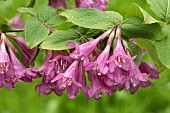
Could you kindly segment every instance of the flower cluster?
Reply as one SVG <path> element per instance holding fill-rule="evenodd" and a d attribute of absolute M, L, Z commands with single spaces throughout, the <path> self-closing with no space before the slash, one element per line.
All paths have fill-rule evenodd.
<path fill-rule="evenodd" d="M 95 99 L 101 99 L 102 93 L 106 93 L 110 95 L 118 90 L 130 90 L 130 93 L 133 94 L 140 88 L 142 88 L 153 85 L 149 80 L 149 78 L 158 79 L 159 77 L 158 73 L 155 67 L 148 63 L 144 61 L 142 61 L 139 67 L 134 63 L 135 56 L 131 57 L 129 50 L 128 45 L 125 40 L 121 37 L 121 32 L 119 26 L 115 26 L 112 30 L 111 28 L 93 40 L 83 43 L 80 45 L 75 42 L 68 42 L 67 45 L 72 47 L 72 49 L 66 50 L 55 51 L 51 50 L 46 50 L 46 57 L 42 66 L 35 68 L 28 68 L 29 65 L 34 65 L 33 59 L 36 52 L 37 47 L 29 50 L 26 46 L 26 42 L 24 38 L 18 37 L 8 34 L 9 38 L 10 36 L 18 46 L 24 58 L 23 65 L 16 55 L 17 49 L 13 45 L 3 33 L 1 33 L 0 44 L 0 53 L 1 57 L 0 62 L 0 88 L 6 86 L 10 91 L 17 82 L 21 81 L 28 82 L 32 82 L 32 79 L 42 78 L 42 82 L 37 85 L 35 89 L 39 91 L 39 94 L 47 95 L 53 92 L 57 95 L 61 96 L 65 92 L 67 92 L 70 99 L 74 99 L 81 90 L 86 96 L 89 100 L 92 96 Z M 107 43 L 104 49 L 101 49 L 100 44 L 101 40 L 107 40 Z M 89 87 L 87 83 L 88 79 L 90 83 Z M 135 44 L 134 40 L 130 41 Z M 113 49 L 113 53 L 111 52 Z"/>
<path fill-rule="evenodd" d="M 10 91 L 14 86 L 14 84 L 21 80 L 27 82 L 31 82 L 33 78 L 37 78 L 42 76 L 38 73 L 33 72 L 30 68 L 27 68 L 20 62 L 15 53 L 17 51 L 10 41 L 6 38 L 6 37 L 2 32 L 0 40 L 0 57 L 1 55 L 0 62 L 0 88 L 3 88 L 1 87 L 6 86 Z M 22 53 L 24 54 L 26 53 L 23 50 L 27 51 L 28 54 L 32 54 L 31 51 L 30 52 L 28 48 L 26 48 L 25 42 L 26 41 L 19 37 L 15 38 L 16 43 L 20 46 Z M 26 55 L 23 56 L 26 58 L 24 58 L 26 62 L 29 62 L 28 56 L 27 58 Z"/>
<path fill-rule="evenodd" d="M 158 79 L 159 77 L 157 70 L 150 64 L 144 61 L 142 61 L 139 67 L 134 63 L 135 56 L 131 57 L 128 46 L 121 36 L 120 27 L 116 27 L 113 29 L 105 32 L 94 40 L 84 43 L 80 45 L 74 42 L 68 42 L 66 45 L 71 46 L 75 49 L 70 51 L 70 55 L 67 50 L 59 51 L 52 51 L 48 50 L 46 54 L 46 58 L 43 65 L 41 67 L 33 69 L 34 72 L 39 73 L 43 73 L 42 83 L 36 86 L 36 88 L 39 92 L 41 94 L 47 95 L 53 92 L 58 95 L 62 95 L 66 91 L 70 99 L 74 99 L 79 92 L 81 90 L 86 96 L 89 100 L 91 96 L 95 99 L 100 99 L 102 94 L 103 93 L 107 93 L 110 95 L 118 90 L 130 90 L 130 93 L 133 94 L 140 88 L 142 88 L 153 85 L 149 80 L 149 78 Z M 108 40 L 106 46 L 102 52 L 98 46 L 100 41 L 108 37 Z M 87 76 L 90 83 L 89 87 L 86 82 Z M 111 49 L 113 49 L 113 54 L 111 54 Z M 112 47 L 113 42 L 114 46 Z M 87 75 L 86 77 L 85 72 Z"/>
<path fill-rule="evenodd" d="M 158 79 L 159 77 L 157 69 L 149 63 L 142 60 L 139 66 L 135 64 L 134 60 L 137 56 L 131 56 L 129 48 L 127 43 L 121 36 L 121 28 L 117 25 L 112 28 L 106 31 L 102 34 L 93 40 L 89 41 L 85 40 L 80 45 L 75 42 L 69 42 L 65 45 L 72 47 L 72 49 L 55 51 L 53 50 L 46 50 L 46 57 L 42 66 L 38 67 L 28 67 L 30 66 L 34 66 L 34 61 L 37 54 L 37 50 L 40 50 L 39 45 L 31 49 L 26 47 L 26 40 L 23 38 L 9 34 L 5 34 L 0 32 L 0 73 L 0 88 L 5 86 L 9 90 L 11 90 L 17 82 L 21 81 L 28 82 L 32 82 L 33 79 L 41 78 L 42 80 L 40 84 L 36 85 L 35 89 L 38 90 L 39 94 L 48 95 L 53 92 L 60 97 L 64 92 L 67 92 L 70 99 L 74 99 L 81 90 L 86 96 L 89 101 L 90 98 L 101 99 L 102 93 L 106 93 L 111 96 L 114 92 L 124 90 L 129 90 L 132 95 L 139 89 L 154 85 L 148 79 Z M 109 0 L 75 0 L 75 8 L 95 8 L 103 11 L 107 8 Z M 66 0 L 49 0 L 49 6 L 56 8 L 62 6 L 60 7 L 66 8 Z M 20 14 L 18 14 L 12 19 L 14 23 L 10 23 L 10 26 L 18 28 L 22 28 L 24 24 L 23 20 L 20 19 Z M 23 63 L 18 59 L 17 55 L 18 50 L 22 52 Z M 7 35 L 16 43 L 18 49 L 16 49 L 15 47 L 6 36 Z M 108 41 L 103 49 L 100 44 L 102 40 Z M 147 52 L 143 49 L 141 49 L 143 55 Z M 136 44 L 134 40 L 130 39 L 133 44 Z M 51 32 L 56 31 L 55 29 L 51 28 Z M 90 85 L 86 84 L 90 83 Z"/>
<path fill-rule="evenodd" d="M 103 11 L 106 10 L 107 6 L 108 8 L 108 4 L 109 0 L 75 0 L 75 6 L 72 7 L 83 8 L 95 8 Z M 54 8 L 59 7 L 67 8 L 66 7 L 66 1 L 64 0 L 49 0 L 49 4 L 47 5 L 54 7 Z"/>

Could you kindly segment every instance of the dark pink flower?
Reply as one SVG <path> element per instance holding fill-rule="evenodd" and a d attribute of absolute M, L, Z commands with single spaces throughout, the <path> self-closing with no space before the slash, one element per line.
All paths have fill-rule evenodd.
<path fill-rule="evenodd" d="M 50 50 L 46 52 L 46 58 L 42 66 L 38 68 L 34 68 L 33 71 L 41 73 L 43 73 L 44 77 L 43 75 L 42 83 L 37 85 L 35 89 L 39 91 L 39 94 L 42 94 L 47 95 L 51 93 L 53 91 L 55 92 L 56 91 L 54 87 L 55 87 L 55 83 L 50 83 L 51 80 L 60 73 L 65 71 L 68 67 L 72 61 L 68 61 L 66 60 L 70 57 L 64 56 L 65 52 L 67 55 L 67 52 L 65 51 L 61 51 L 57 52 L 51 51 Z M 58 95 L 62 95 L 60 94 L 58 93 Z"/>
<path fill-rule="evenodd" d="M 93 40 L 80 45 L 79 45 L 75 42 L 68 42 L 67 45 L 70 46 L 74 47 L 75 49 L 69 56 L 76 60 L 84 60 L 84 64 L 83 64 L 84 66 L 87 65 L 88 61 L 89 62 L 88 56 L 89 58 L 89 55 L 93 52 L 100 40 L 104 39 L 105 38 L 110 34 L 111 30 L 109 30 L 107 31 L 101 35 L 97 38 Z"/>
<path fill-rule="evenodd" d="M 33 77 L 34 79 L 37 78 L 41 77 L 42 76 L 38 73 L 33 72 L 30 68 L 25 68 L 23 64 L 19 61 L 12 49 L 9 47 L 8 48 L 10 55 L 12 65 L 13 64 L 15 72 L 16 80 L 17 78 L 16 82 L 20 80 L 22 80 L 26 82 L 32 82 Z"/>
<path fill-rule="evenodd" d="M 22 28 L 24 24 L 24 21 L 22 19 L 21 21 L 20 14 L 16 14 L 15 17 L 12 18 L 13 22 L 9 25 L 17 28 Z"/>
<path fill-rule="evenodd" d="M 98 71 L 98 75 L 105 74 L 103 75 L 107 74 L 108 70 L 107 61 L 109 57 L 110 48 L 110 44 L 108 44 L 102 52 L 97 58 L 94 62 L 90 62 L 85 68 L 87 70 L 92 70 L 93 69 Z"/>
<path fill-rule="evenodd" d="M 124 45 L 124 48 L 121 42 L 120 29 L 117 29 L 116 33 L 117 41 L 116 46 L 114 50 L 113 54 L 108 61 L 109 65 L 109 72 L 107 73 L 107 77 L 105 77 L 105 83 L 110 86 L 115 85 L 117 85 L 119 90 L 126 89 L 126 90 L 130 89 L 130 92 L 133 93 L 140 87 L 146 87 L 151 85 L 151 82 L 148 81 L 149 75 L 148 73 L 142 72 L 138 69 L 140 68 L 132 61 L 136 58 L 135 57 L 131 58 L 127 45 Z"/>
<path fill-rule="evenodd" d="M 1 55 L 0 62 L 0 87 L 4 86 L 5 85 L 10 91 L 14 86 L 14 84 L 21 80 L 25 81 L 26 82 L 31 82 L 33 78 L 37 78 L 41 76 L 40 74 L 35 73 L 29 68 L 25 68 L 23 64 L 19 61 L 14 52 L 15 49 L 11 42 L 8 40 L 4 34 L 3 35 L 2 33 L 0 43 L 1 41 L 0 48 L 0 57 Z M 6 48 L 7 50 L 8 48 L 8 54 L 7 52 Z"/>
<path fill-rule="evenodd" d="M 139 67 L 139 68 L 142 73 L 146 73 L 150 75 L 148 76 L 153 79 L 159 79 L 159 75 L 157 69 L 149 63 L 143 60 L 142 61 Z"/>
<path fill-rule="evenodd" d="M 82 91 L 86 96 L 89 101 L 89 97 L 88 92 L 89 88 L 87 87 L 86 80 L 85 72 L 84 68 L 83 63 L 84 62 L 80 61 L 78 67 L 79 67 L 78 72 L 77 76 L 78 74 L 77 79 L 78 83 L 82 84 L 81 85 L 81 89 Z"/>
<path fill-rule="evenodd" d="M 100 99 L 102 95 L 102 93 L 107 93 L 111 95 L 111 93 L 116 91 L 116 87 L 113 86 L 111 87 L 105 84 L 104 79 L 105 77 L 102 75 L 98 75 L 98 72 L 95 70 L 91 70 L 87 72 L 89 73 L 88 74 L 89 80 L 91 84 L 91 86 L 88 92 L 89 97 L 93 97 L 95 99 Z"/>
<path fill-rule="evenodd" d="M 54 77 L 51 81 L 51 83 L 56 82 L 56 85 L 58 90 L 64 92 L 62 91 L 67 90 L 68 95 L 70 99 L 74 99 L 77 94 L 79 91 L 79 90 L 82 86 L 78 81 L 79 74 L 78 71 L 78 63 L 79 63 L 78 61 L 74 61 L 68 68 L 64 73 L 61 73 Z"/>
<path fill-rule="evenodd" d="M 110 46 L 111 48 L 112 41 L 114 37 L 114 33 L 115 35 L 114 30 L 110 35 L 106 46 L 104 50 L 102 51 L 94 62 L 91 62 L 86 66 L 85 67 L 86 70 L 93 70 L 91 69 L 96 70 L 97 70 L 99 76 L 100 75 L 102 74 L 105 75 L 108 73 L 108 68 L 109 70 L 108 65 L 108 61 L 110 54 L 109 56 L 110 50 Z"/>
<path fill-rule="evenodd" d="M 50 83 L 50 81 L 55 75 L 53 68 L 53 66 L 56 64 L 52 63 L 50 66 L 49 61 L 52 57 L 52 53 L 54 52 L 50 51 L 47 51 L 46 53 L 46 57 L 42 66 L 37 68 L 35 68 L 31 69 L 35 72 L 39 73 L 43 73 L 44 76 L 43 76 L 41 84 L 36 85 L 35 89 L 39 91 L 39 94 L 43 94 L 46 95 L 50 94 L 53 90 L 54 88 L 54 84 Z"/>
<path fill-rule="evenodd" d="M 108 4 L 109 0 L 75 0 L 76 3 L 76 7 L 83 8 L 95 8 L 103 11 L 106 10 L 107 6 L 108 8 Z"/>
<path fill-rule="evenodd" d="M 20 47 L 22 54 L 24 58 L 24 65 L 27 66 L 28 66 L 30 62 L 33 58 L 35 54 L 36 50 L 36 48 L 30 49 L 27 47 L 26 46 L 26 40 L 23 38 L 17 36 L 9 35 L 18 45 Z M 35 63 L 31 64 L 34 65 L 34 64 Z"/>
<path fill-rule="evenodd" d="M 0 59 L 0 88 L 3 88 L 1 87 L 5 86 L 9 89 L 7 90 L 11 90 L 13 88 L 16 81 L 15 70 L 13 65 L 10 61 L 9 56 L 6 50 L 4 39 L 4 34 L 1 35 L 0 46 L 0 54 L 1 58 Z"/>
<path fill-rule="evenodd" d="M 49 0 L 49 1 L 48 5 L 54 8 L 61 7 L 66 8 L 66 4 L 65 0 Z"/>
<path fill-rule="evenodd" d="M 134 39 L 135 38 L 132 38 L 128 40 L 130 41 L 130 42 L 136 45 L 136 43 Z M 144 56 L 146 52 L 146 50 L 141 48 L 142 54 Z"/>
<path fill-rule="evenodd" d="M 110 78 L 114 80 L 117 84 L 121 84 L 125 82 L 128 76 L 127 77 L 127 72 L 130 70 L 131 66 L 131 61 L 135 58 L 131 58 L 128 56 L 127 55 L 123 47 L 121 41 L 120 32 L 118 29 L 117 32 L 116 36 L 118 37 L 115 49 L 114 50 L 113 54 L 109 59 L 108 61 L 109 65 L 109 73 L 111 74 L 107 74 L 108 76 L 108 78 Z"/>

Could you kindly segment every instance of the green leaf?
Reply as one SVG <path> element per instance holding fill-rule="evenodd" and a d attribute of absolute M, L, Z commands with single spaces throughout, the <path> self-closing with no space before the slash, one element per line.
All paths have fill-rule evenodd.
<path fill-rule="evenodd" d="M 143 23 L 146 24 L 158 23 L 159 21 L 155 19 L 151 16 L 143 9 L 138 5 L 136 3 L 132 3 L 129 7 L 127 11 L 126 16 L 127 18 L 132 17 L 137 17 L 143 20 Z"/>
<path fill-rule="evenodd" d="M 111 28 L 116 24 L 115 19 L 114 19 L 108 14 L 104 12 L 100 11 L 96 9 L 84 8 L 74 8 L 76 9 L 68 10 L 67 10 L 61 13 L 60 15 L 65 16 L 69 22 L 73 22 L 72 23 L 82 27 L 94 29 L 101 29 L 106 30 Z"/>
<path fill-rule="evenodd" d="M 42 5 L 44 6 L 41 6 L 39 11 L 37 15 L 37 19 L 38 18 L 44 22 L 44 23 L 48 21 L 48 20 L 54 16 L 57 16 L 58 13 L 56 9 L 52 8 L 53 7 Z"/>
<path fill-rule="evenodd" d="M 133 38 L 143 38 L 151 40 L 160 40 L 164 38 L 164 37 L 161 31 L 161 26 L 160 28 L 159 24 L 156 23 L 152 24 L 143 24 L 143 20 L 140 19 L 135 17 L 131 17 L 131 18 L 126 19 L 123 24 L 122 27 L 122 34 L 128 37 Z"/>
<path fill-rule="evenodd" d="M 56 15 L 52 17 L 45 22 L 52 27 L 56 27 L 56 26 L 60 25 L 66 21 L 66 18 L 62 16 Z"/>
<path fill-rule="evenodd" d="M 28 6 L 26 7 L 34 7 L 34 6 L 36 2 L 36 0 L 30 0 L 30 2 Z"/>
<path fill-rule="evenodd" d="M 170 68 L 170 57 L 169 59 L 170 55 L 170 31 L 169 33 L 170 29 L 170 25 L 164 25 L 163 30 L 165 34 L 166 32 L 167 37 L 160 41 L 156 41 L 152 43 L 155 45 L 157 51 L 158 57 L 164 66 L 168 68 L 169 70 Z"/>
<path fill-rule="evenodd" d="M 116 23 L 121 24 L 123 21 L 123 16 L 118 13 L 119 12 L 111 11 L 108 11 L 104 12 L 111 16 L 110 18 L 114 19 Z"/>
<path fill-rule="evenodd" d="M 17 10 L 22 13 L 26 14 L 30 14 L 31 16 L 35 16 L 36 15 L 36 11 L 32 8 L 28 8 L 23 7 L 19 8 Z"/>
<path fill-rule="evenodd" d="M 22 13 L 31 14 L 29 15 L 35 16 L 41 21 L 51 26 L 51 27 L 55 27 L 65 22 L 66 20 L 66 18 L 62 16 L 58 15 L 58 14 L 57 10 L 51 7 L 47 6 L 43 6 L 45 5 L 41 6 L 41 7 L 38 13 L 32 8 L 23 8 L 25 7 L 18 8 L 18 11 Z"/>
<path fill-rule="evenodd" d="M 0 15 L 0 26 L 3 24 L 7 24 L 8 22 L 8 21 L 4 16 Z"/>
<path fill-rule="evenodd" d="M 25 29 L 26 45 L 30 48 L 32 48 L 36 46 L 42 42 L 48 35 L 50 33 L 49 29 L 44 26 L 43 23 L 36 18 L 34 17 L 31 18 L 26 22 Z"/>
<path fill-rule="evenodd" d="M 71 41 L 78 42 L 80 41 L 80 35 L 74 30 L 67 31 L 63 30 L 64 31 L 58 31 L 50 35 L 44 40 L 40 46 L 40 48 L 44 49 L 57 50 L 64 50 L 72 48 L 73 47 L 67 46 L 66 47 L 66 43 Z"/>
<path fill-rule="evenodd" d="M 101 31 L 102 30 L 90 29 L 86 32 L 85 36 L 86 35 L 88 37 L 94 37 L 98 35 Z"/>
<path fill-rule="evenodd" d="M 66 21 L 66 18 L 62 16 L 58 15 L 58 14 L 57 10 L 51 7 L 47 6 L 43 6 L 45 5 L 41 6 L 40 10 L 39 11 L 36 16 L 36 17 L 44 23 L 48 24 L 49 25 L 52 27 L 56 27 L 56 26 L 60 25 Z"/>
<path fill-rule="evenodd" d="M 147 2 L 150 6 L 150 7 L 152 10 L 160 19 L 161 20 L 165 22 L 166 21 L 170 18 L 170 0 L 147 0 Z"/>
<path fill-rule="evenodd" d="M 142 52 L 140 48 L 138 48 L 140 47 L 136 45 L 131 43 L 130 41 L 128 44 L 131 56 L 134 57 L 132 56 L 136 56 L 136 58 L 134 60 L 135 64 L 139 66 L 141 64 L 142 58 Z"/>
<path fill-rule="evenodd" d="M 11 22 L 4 17 L 5 16 L 0 15 L 0 31 L 5 32 L 9 30 L 11 28 L 8 26 L 8 22 L 9 23 Z"/>
<path fill-rule="evenodd" d="M 58 30 L 67 30 L 71 28 L 69 27 L 75 26 L 73 23 L 69 22 L 65 22 L 59 25 L 60 26 L 54 27 Z"/>
<path fill-rule="evenodd" d="M 151 57 L 151 58 L 153 61 L 155 65 L 159 72 L 161 72 L 165 70 L 166 68 L 165 67 L 160 61 L 158 57 L 158 55 L 156 49 L 154 45 L 151 41 L 143 39 L 135 39 L 136 42 L 138 46 L 139 46 L 147 51 Z"/>

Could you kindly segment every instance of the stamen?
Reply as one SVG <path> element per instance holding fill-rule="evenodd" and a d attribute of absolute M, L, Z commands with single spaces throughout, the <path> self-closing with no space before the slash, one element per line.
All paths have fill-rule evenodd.
<path fill-rule="evenodd" d="M 67 66 L 67 62 L 66 60 L 65 66 Z"/>
<path fill-rule="evenodd" d="M 84 57 L 82 57 L 81 60 L 84 60 Z"/>
<path fill-rule="evenodd" d="M 98 73 L 99 77 L 101 74 L 102 73 Z"/>
<path fill-rule="evenodd" d="M 102 97 L 102 95 L 97 95 L 100 97 Z"/>
<path fill-rule="evenodd" d="M 57 73 L 60 73 L 60 67 L 58 63 L 58 65 L 57 68 L 58 66 Z"/>
<path fill-rule="evenodd" d="M 117 85 L 117 83 L 114 83 L 114 85 Z"/>
<path fill-rule="evenodd" d="M 65 82 L 67 78 L 63 78 L 63 82 Z"/>
<path fill-rule="evenodd" d="M 121 62 L 126 63 L 126 60 L 124 59 L 121 60 L 123 61 Z"/>
<path fill-rule="evenodd" d="M 65 65 L 63 65 L 63 70 L 65 70 Z"/>
<path fill-rule="evenodd" d="M 94 65 L 93 70 L 96 70 L 96 66 L 95 67 Z"/>
<path fill-rule="evenodd" d="M 133 83 L 133 87 L 136 87 L 138 85 L 135 83 Z"/>
<path fill-rule="evenodd" d="M 4 74 L 4 71 L 1 71 L 0 73 L 3 74 Z"/>
<path fill-rule="evenodd" d="M 121 68 L 123 66 L 120 64 L 118 64 L 118 67 Z"/>
<path fill-rule="evenodd" d="M 60 65 L 63 65 L 62 58 L 60 63 L 62 64 Z"/>
<path fill-rule="evenodd" d="M 75 58 L 78 58 L 78 55 L 75 55 Z"/>
<path fill-rule="evenodd" d="M 71 80 L 68 84 L 68 86 L 71 86 L 72 82 Z"/>
<path fill-rule="evenodd" d="M 119 56 L 118 57 L 118 62 L 122 61 L 121 60 Z"/>
<path fill-rule="evenodd" d="M 56 61 L 56 65 L 58 65 L 58 61 Z"/>
<path fill-rule="evenodd" d="M 117 60 L 114 59 L 115 64 L 118 65 L 118 64 Z"/>
<path fill-rule="evenodd" d="M 66 86 L 64 83 L 63 87 L 65 88 Z"/>

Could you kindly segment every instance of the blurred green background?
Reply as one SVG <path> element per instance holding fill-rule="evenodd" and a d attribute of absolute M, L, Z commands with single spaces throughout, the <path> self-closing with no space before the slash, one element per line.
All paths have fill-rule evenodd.
<path fill-rule="evenodd" d="M 85 96 L 81 93 L 73 100 L 68 99 L 66 92 L 61 98 L 57 96 L 53 93 L 47 96 L 39 95 L 37 91 L 33 90 L 36 84 L 40 83 L 40 79 L 35 80 L 34 82 L 29 84 L 21 82 L 17 84 L 12 91 L 8 91 L 5 87 L 0 90 L 0 113 L 170 113 L 170 76 L 169 78 L 170 71 L 166 69 L 166 71 L 160 74 L 160 80 L 153 80 L 154 86 L 138 90 L 135 95 L 130 95 L 128 91 L 115 92 L 111 98 L 107 94 L 103 94 L 102 99 L 97 101 L 92 99 L 88 102 Z M 108 10 L 114 10 L 118 12 L 124 16 L 126 12 L 128 6 L 133 2 L 135 2 L 150 13 L 152 16 L 156 17 L 150 9 L 145 0 L 111 0 L 109 4 Z M 6 18 L 11 19 L 17 12 L 17 8 L 22 6 L 26 6 L 29 4 L 29 0 L 0 0 L 0 14 L 3 14 Z M 35 7 L 37 10 L 41 4 L 47 4 L 47 0 L 37 0 Z M 145 60 L 150 61 L 149 55 L 148 57 L 147 53 L 144 57 Z M 22 16 L 23 19 L 26 19 L 30 16 Z M 36 63 L 42 62 L 40 59 Z"/>

